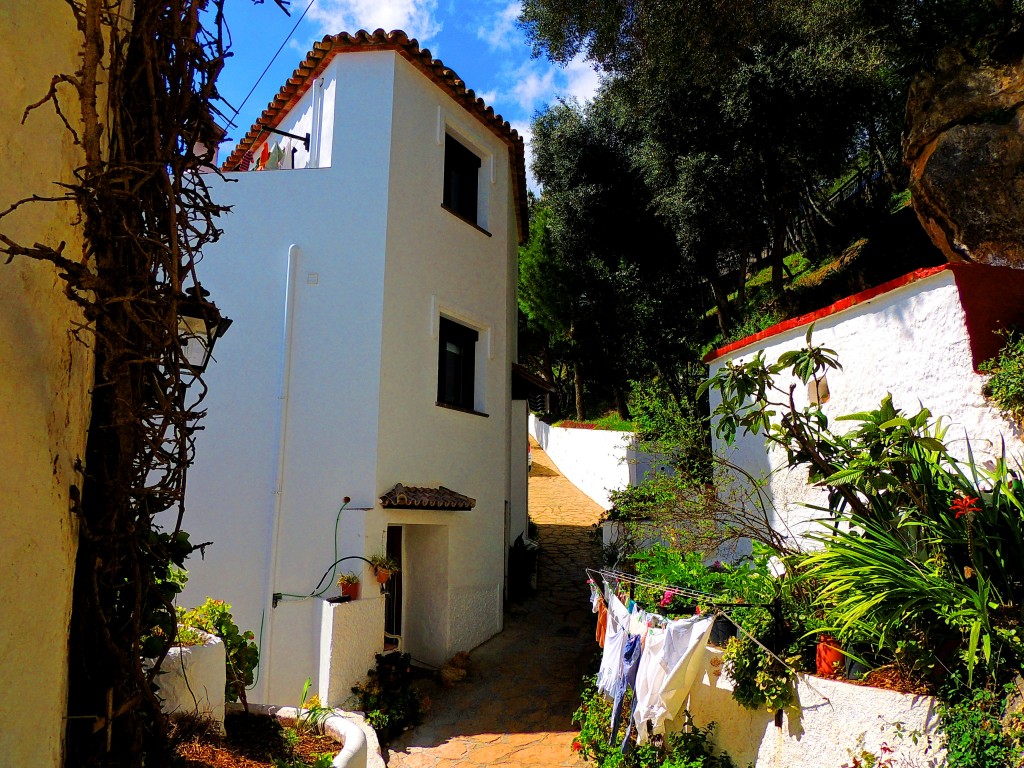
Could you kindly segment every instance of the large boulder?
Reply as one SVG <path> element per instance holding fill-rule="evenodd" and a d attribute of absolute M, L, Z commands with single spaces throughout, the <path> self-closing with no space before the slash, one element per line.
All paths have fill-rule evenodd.
<path fill-rule="evenodd" d="M 911 86 L 907 108 L 907 132 L 904 138 L 904 157 L 910 171 L 910 182 L 915 210 L 929 236 L 950 262 L 966 261 L 1024 268 L 1024 74 L 1024 58 L 1020 53 L 994 61 L 979 61 L 963 51 L 947 50 L 940 55 L 934 67 L 919 74 Z"/>

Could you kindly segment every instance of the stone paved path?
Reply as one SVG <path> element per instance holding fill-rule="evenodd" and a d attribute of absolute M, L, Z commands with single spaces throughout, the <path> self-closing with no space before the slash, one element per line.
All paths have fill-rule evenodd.
<path fill-rule="evenodd" d="M 506 612 L 504 631 L 472 652 L 473 670 L 468 678 L 449 689 L 438 689 L 424 723 L 392 742 L 387 759 L 388 768 L 438 768 L 501 765 L 535 768 L 586 765 L 570 749 L 577 732 L 570 719 L 577 706 L 580 679 L 597 648 L 593 635 L 594 617 L 590 612 L 584 568 L 599 562 L 599 552 L 592 526 L 601 517 L 602 509 L 560 475 L 548 456 L 533 441 L 533 462 L 529 490 L 529 514 L 538 527 L 542 547 L 536 595 Z"/>

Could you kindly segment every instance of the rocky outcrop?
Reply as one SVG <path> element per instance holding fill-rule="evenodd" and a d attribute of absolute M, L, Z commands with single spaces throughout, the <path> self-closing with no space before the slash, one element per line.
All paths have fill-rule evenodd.
<path fill-rule="evenodd" d="M 908 129 L 904 139 L 904 158 L 909 168 L 914 207 L 925 230 L 950 262 L 965 261 L 1024 268 L 1024 58 L 1019 53 L 1009 61 L 981 63 L 960 51 L 949 50 L 940 55 L 935 67 L 918 75 L 910 90 L 907 108 Z"/>

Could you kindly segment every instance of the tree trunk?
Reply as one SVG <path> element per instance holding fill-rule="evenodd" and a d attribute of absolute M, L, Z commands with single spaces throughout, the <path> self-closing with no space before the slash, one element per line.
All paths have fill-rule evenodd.
<path fill-rule="evenodd" d="M 775 297 L 781 298 L 784 290 L 784 259 L 786 255 L 786 218 L 781 209 L 776 211 L 773 217 L 772 236 L 770 259 L 772 270 L 771 282 L 772 292 Z"/>
<path fill-rule="evenodd" d="M 574 361 L 572 365 L 573 367 L 573 379 L 575 395 L 575 401 L 576 419 L 581 422 L 584 421 L 583 392 L 583 382 L 578 363 Z"/>
<path fill-rule="evenodd" d="M 629 421 L 631 417 L 628 407 L 628 400 L 622 387 L 616 386 L 614 393 L 616 408 L 620 418 L 624 421 Z"/>

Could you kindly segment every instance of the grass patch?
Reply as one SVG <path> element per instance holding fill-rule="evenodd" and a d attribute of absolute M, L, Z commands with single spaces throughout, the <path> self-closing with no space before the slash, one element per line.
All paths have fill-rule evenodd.
<path fill-rule="evenodd" d="M 617 413 L 613 412 L 596 419 L 587 420 L 582 422 L 574 420 L 567 419 L 556 422 L 553 426 L 565 428 L 587 429 L 591 429 L 615 431 L 633 431 L 633 427 L 631 421 L 623 420 Z"/>

